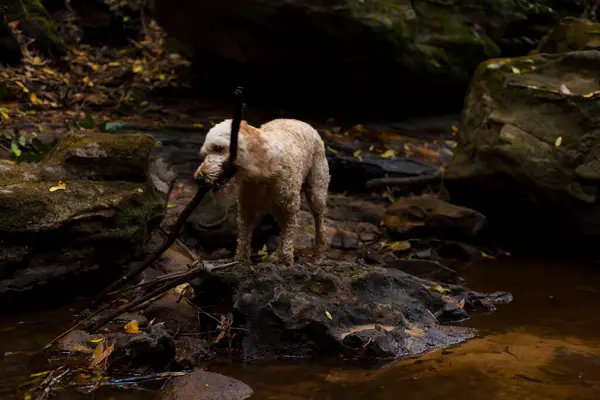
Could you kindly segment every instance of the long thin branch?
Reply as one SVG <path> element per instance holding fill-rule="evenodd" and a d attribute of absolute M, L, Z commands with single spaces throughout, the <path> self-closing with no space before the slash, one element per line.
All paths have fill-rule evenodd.
<path fill-rule="evenodd" d="M 412 184 L 429 182 L 438 180 L 442 178 L 442 172 L 436 172 L 436 173 L 411 177 L 394 177 L 378 178 L 372 179 L 366 182 L 366 187 L 372 188 L 390 185 L 408 185 Z"/>

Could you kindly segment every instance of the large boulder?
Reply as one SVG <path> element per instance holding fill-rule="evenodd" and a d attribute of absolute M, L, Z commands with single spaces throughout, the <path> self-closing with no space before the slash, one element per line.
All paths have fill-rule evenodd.
<path fill-rule="evenodd" d="M 500 55 L 503 50 L 511 54 L 522 54 L 531 49 L 561 14 L 581 14 L 583 7 L 575 3 L 567 5 L 560 1 L 542 1 L 531 6 L 510 0 L 487 2 L 453 2 L 429 0 L 384 0 L 380 1 L 342 0 L 329 1 L 313 0 L 292 1 L 280 0 L 210 0 L 206 1 L 180 0 L 174 8 L 172 1 L 154 0 L 150 7 L 155 18 L 196 61 L 197 70 L 205 74 L 204 90 L 211 84 L 226 90 L 242 82 L 248 87 L 249 96 L 276 99 L 278 106 L 291 99 L 312 105 L 325 104 L 330 113 L 335 106 L 387 104 L 396 112 L 414 113 L 425 105 L 429 111 L 436 106 L 448 108 L 447 100 L 456 99 L 458 103 L 477 64 L 487 58 Z M 399 110 L 398 102 L 388 100 L 391 92 L 411 97 Z"/>
<path fill-rule="evenodd" d="M 55 284 L 63 278 L 79 279 L 84 272 L 96 271 L 103 277 L 114 276 L 126 262 L 143 256 L 150 233 L 160 223 L 165 209 L 169 186 L 166 181 L 174 179 L 175 174 L 160 173 L 161 169 L 151 168 L 156 176 L 149 178 L 149 166 L 154 143 L 152 136 L 139 134 L 121 135 L 88 133 L 66 135 L 41 163 L 19 164 L 5 160 L 0 162 L 0 265 L 0 295 L 16 294 L 34 288 L 56 288 Z M 53 291 L 55 297 L 72 291 Z M 74 285 L 70 288 L 76 292 L 82 285 Z"/>
<path fill-rule="evenodd" d="M 461 129 L 453 161 L 446 173 L 454 201 L 477 209 L 488 216 L 490 226 L 494 226 L 515 239 L 524 240 L 528 247 L 537 241 L 548 245 L 551 239 L 564 240 L 563 247 L 577 239 L 598 238 L 600 234 L 600 209 L 598 201 L 598 183 L 600 179 L 600 131 L 598 127 L 598 117 L 600 110 L 600 52 L 597 48 L 597 35 L 600 25 L 584 21 L 567 20 L 562 22 L 542 43 L 537 54 L 513 59 L 492 59 L 481 64 L 473 78 L 465 104 Z M 558 52 L 572 48 L 577 51 Z"/>
<path fill-rule="evenodd" d="M 405 273 L 402 265 L 370 266 L 360 262 L 335 261 L 329 260 L 320 265 L 298 264 L 292 269 L 269 263 L 261 263 L 250 266 L 237 265 L 229 268 L 215 269 L 193 288 L 198 295 L 193 299 L 203 310 L 224 315 L 231 313 L 231 319 L 223 318 L 217 327 L 213 319 L 200 316 L 204 328 L 222 331 L 217 340 L 229 347 L 237 343 L 241 343 L 241 355 L 244 360 L 306 358 L 322 355 L 344 355 L 350 358 L 369 358 L 393 360 L 399 357 L 410 357 L 431 349 L 445 347 L 474 337 L 475 332 L 467 328 L 443 326 L 438 323 L 464 321 L 477 302 L 510 301 L 510 296 L 487 297 L 467 290 L 458 285 L 451 285 L 447 288 L 434 281 Z M 437 276 L 430 268 L 428 278 Z"/>

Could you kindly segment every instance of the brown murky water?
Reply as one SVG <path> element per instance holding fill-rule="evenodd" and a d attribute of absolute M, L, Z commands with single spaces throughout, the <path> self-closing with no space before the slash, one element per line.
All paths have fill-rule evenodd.
<path fill-rule="evenodd" d="M 420 400 L 443 399 L 478 400 L 502 399 L 579 400 L 600 398 L 600 269 L 556 261 L 537 261 L 507 258 L 501 261 L 489 261 L 460 270 L 470 288 L 483 291 L 508 290 L 514 294 L 514 302 L 489 315 L 474 315 L 467 325 L 479 329 L 483 337 L 453 348 L 428 354 L 418 359 L 404 361 L 382 369 L 367 369 L 334 361 L 267 365 L 224 363 L 214 364 L 211 369 L 242 380 L 256 390 L 253 399 L 313 399 L 317 400 L 392 399 Z M 62 324 L 56 313 L 43 313 L 36 315 L 20 316 L 20 320 L 45 322 L 34 324 L 0 327 L 0 353 L 34 350 L 43 345 L 56 334 L 69 327 L 68 317 Z M 5 356 L 0 363 L 0 378 L 26 376 L 47 367 L 46 361 L 40 357 Z M 56 399 L 134 400 L 154 398 L 160 399 L 160 393 L 108 390 L 86 396 L 75 393 L 62 393 Z M 0 325 L 13 324 L 13 321 L 0 321 Z"/>

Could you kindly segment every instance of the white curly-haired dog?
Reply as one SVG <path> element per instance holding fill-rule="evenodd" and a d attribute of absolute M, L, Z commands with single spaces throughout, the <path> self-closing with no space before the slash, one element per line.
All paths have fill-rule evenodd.
<path fill-rule="evenodd" d="M 324 143 L 316 130 L 307 123 L 291 119 L 275 119 L 257 128 L 242 121 L 240 126 L 238 144 L 238 153 L 236 161 L 237 171 L 233 179 L 226 183 L 223 190 L 227 192 L 234 186 L 237 190 L 238 214 L 238 234 L 236 260 L 242 263 L 250 263 L 251 242 L 256 213 L 260 211 L 270 213 L 276 220 L 281 230 L 280 260 L 291 267 L 294 263 L 294 238 L 298 227 L 301 202 L 301 192 L 305 193 L 309 207 L 314 218 L 315 235 L 314 248 L 314 262 L 320 260 L 326 248 L 326 233 L 324 222 L 328 189 L 330 178 Z M 224 120 L 209 130 L 201 150 L 203 160 L 194 175 L 201 175 L 209 183 L 214 183 L 222 174 L 228 158 L 232 120 Z"/>

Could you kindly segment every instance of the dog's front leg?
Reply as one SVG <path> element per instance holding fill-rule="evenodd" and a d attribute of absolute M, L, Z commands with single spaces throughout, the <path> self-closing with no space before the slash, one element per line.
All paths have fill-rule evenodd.
<path fill-rule="evenodd" d="M 256 211 L 251 201 L 248 201 L 248 198 L 244 199 L 243 196 L 238 196 L 237 236 L 237 247 L 235 260 L 242 264 L 250 264 L 251 246 L 251 241 L 255 223 Z"/>

